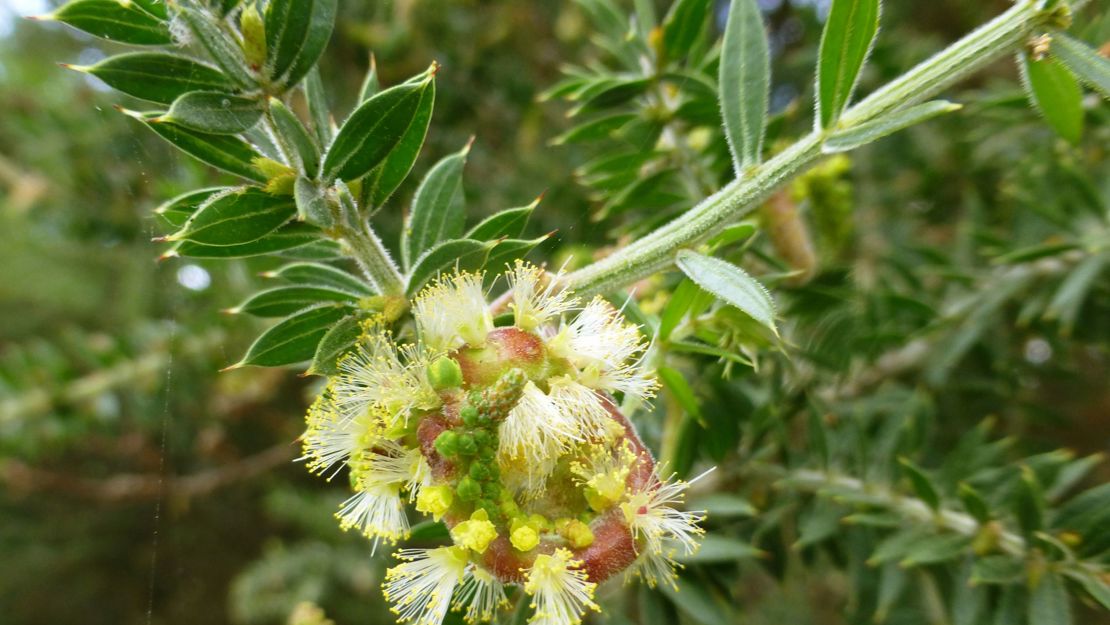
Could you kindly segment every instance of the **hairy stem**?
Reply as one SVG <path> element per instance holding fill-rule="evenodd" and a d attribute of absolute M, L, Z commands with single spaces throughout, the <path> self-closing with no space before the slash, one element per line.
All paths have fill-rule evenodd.
<path fill-rule="evenodd" d="M 357 227 L 344 227 L 340 238 L 367 277 L 381 295 L 402 295 L 404 291 L 404 282 L 403 277 L 381 240 L 368 224 L 362 223 Z"/>
<path fill-rule="evenodd" d="M 565 276 L 564 281 L 567 286 L 584 295 L 613 291 L 672 265 L 678 250 L 699 244 L 723 226 L 744 216 L 790 179 L 809 168 L 822 156 L 821 145 L 825 136 L 823 132 L 814 131 L 774 157 L 738 178 L 679 217 L 645 237 L 601 260 Z M 1023 41 L 1037 29 L 1060 19 L 1060 9 L 1044 10 L 1040 0 L 1021 0 L 1007 11 L 872 94 L 845 112 L 840 123 L 840 128 L 861 124 L 891 111 L 921 102 L 944 90 L 968 74 L 985 66 Z M 1077 1 L 1071 5 L 1076 9 L 1084 3 Z"/>

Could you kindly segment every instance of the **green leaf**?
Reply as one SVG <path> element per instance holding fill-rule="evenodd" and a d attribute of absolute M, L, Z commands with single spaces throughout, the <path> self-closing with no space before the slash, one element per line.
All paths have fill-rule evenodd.
<path fill-rule="evenodd" d="M 965 508 L 975 519 L 981 523 L 989 522 L 992 516 L 988 505 L 978 491 L 968 484 L 962 482 L 958 487 L 958 495 Z"/>
<path fill-rule="evenodd" d="M 969 583 L 976 584 L 1005 585 L 1015 583 L 1021 580 L 1025 571 L 1025 563 L 1021 560 L 1012 556 L 1004 555 L 993 555 L 977 559 L 974 563 Z"/>
<path fill-rule="evenodd" d="M 321 242 L 321 233 L 318 228 L 305 223 L 293 222 L 257 240 L 237 245 L 208 245 L 187 241 L 179 241 L 163 258 L 180 256 L 194 258 L 242 258 L 292 250 Z"/>
<path fill-rule="evenodd" d="M 758 323 L 771 330 L 777 336 L 778 332 L 774 320 L 775 311 L 773 301 L 765 288 L 740 268 L 722 260 L 706 256 L 687 250 L 683 250 L 678 253 L 677 260 L 678 267 L 699 286 L 742 311 Z"/>
<path fill-rule="evenodd" d="M 682 564 L 699 564 L 732 563 L 760 557 L 764 553 L 759 549 L 746 542 L 733 538 L 711 533 L 703 537 L 700 547 L 695 553 L 688 555 L 679 554 L 676 559 Z"/>
<path fill-rule="evenodd" d="M 700 423 L 703 427 L 707 427 L 696 396 L 683 375 L 678 371 L 670 367 L 660 366 L 657 370 L 657 374 L 665 387 L 686 414 Z"/>
<path fill-rule="evenodd" d="M 423 146 L 433 112 L 436 93 L 434 80 L 422 93 L 410 122 L 395 147 L 382 162 L 371 171 L 363 182 L 369 205 L 373 207 L 382 207 L 409 174 Z"/>
<path fill-rule="evenodd" d="M 291 150 L 299 161 L 301 171 L 309 178 L 315 178 L 319 170 L 320 152 L 318 145 L 299 118 L 277 98 L 271 98 L 269 102 L 270 109 L 278 139 Z"/>
<path fill-rule="evenodd" d="M 242 313 L 260 317 L 283 317 L 321 303 L 341 302 L 356 303 L 357 297 L 347 292 L 318 287 L 302 286 L 291 286 L 269 289 L 255 294 L 239 305 L 227 311 L 236 314 Z"/>
<path fill-rule="evenodd" d="M 723 493 L 715 493 L 693 497 L 687 502 L 687 509 L 696 510 L 705 510 L 710 519 L 721 519 L 747 517 L 754 517 L 759 513 L 758 509 L 746 499 L 738 495 Z"/>
<path fill-rule="evenodd" d="M 619 113 L 599 117 L 575 126 L 551 140 L 551 145 L 560 145 L 601 140 L 609 138 L 618 130 L 639 117 L 638 113 Z"/>
<path fill-rule="evenodd" d="M 330 144 L 334 133 L 333 123 L 325 91 L 320 75 L 318 67 L 314 67 L 309 72 L 304 82 L 303 88 L 313 131 L 320 146 L 326 146 Z"/>
<path fill-rule="evenodd" d="M 1069 600 L 1062 577 L 1054 572 L 1048 572 L 1040 580 L 1036 587 L 1032 589 L 1029 599 L 1028 625 L 1071 625 L 1072 617 Z"/>
<path fill-rule="evenodd" d="M 867 561 L 867 565 L 874 566 L 901 559 L 916 545 L 932 536 L 925 529 L 915 527 L 911 527 L 892 534 L 881 541 Z"/>
<path fill-rule="evenodd" d="M 266 70 L 271 82 L 279 85 L 292 86 L 298 83 L 316 64 L 330 39 L 334 25 L 338 0 L 270 0 L 265 11 L 265 25 L 267 52 Z"/>
<path fill-rule="evenodd" d="M 471 144 L 469 142 L 463 149 L 442 159 L 427 173 L 415 193 L 401 242 L 402 261 L 407 269 L 415 264 L 416 259 L 440 242 L 456 238 L 462 235 L 465 217 L 463 202 L 462 173 Z"/>
<path fill-rule="evenodd" d="M 357 317 L 349 316 L 344 318 L 330 328 L 320 341 L 318 345 L 311 364 L 306 373 L 317 375 L 332 375 L 338 372 L 337 364 L 340 357 L 347 353 L 356 343 L 361 333 L 361 326 Z"/>
<path fill-rule="evenodd" d="M 229 90 L 233 86 L 218 69 L 181 55 L 157 52 L 134 52 L 110 57 L 92 66 L 65 66 L 72 69 L 94 75 L 109 86 L 128 95 L 149 101 L 168 105 L 185 92 L 203 90 Z"/>
<path fill-rule="evenodd" d="M 1028 536 L 1044 528 L 1045 502 L 1042 488 L 1033 470 L 1026 466 L 1022 466 L 1013 502 L 1014 513 L 1023 532 Z"/>
<path fill-rule="evenodd" d="M 256 81 L 247 64 L 240 46 L 213 18 L 199 11 L 179 6 L 178 13 L 193 34 L 196 40 L 209 56 L 238 87 L 249 89 L 257 87 Z"/>
<path fill-rule="evenodd" d="M 533 239 L 505 239 L 499 240 L 487 256 L 483 265 L 496 271 L 500 271 L 517 259 L 522 258 L 529 252 L 537 246 L 550 238 L 553 233 L 548 233 Z"/>
<path fill-rule="evenodd" d="M 747 240 L 757 232 L 758 228 L 756 224 L 751 222 L 741 222 L 741 223 L 729 225 L 724 228 L 717 234 L 710 238 L 706 243 L 707 247 L 711 250 L 716 250 L 734 243 Z"/>
<path fill-rule="evenodd" d="M 180 231 L 166 238 L 171 241 L 186 240 L 206 245 L 219 246 L 237 245 L 254 241 L 278 229 L 295 215 L 296 209 L 291 197 L 272 196 L 256 188 L 245 188 L 238 191 L 233 191 L 213 197 L 199 208 Z"/>
<path fill-rule="evenodd" d="M 167 45 L 173 43 L 168 23 L 133 3 L 125 3 L 118 0 L 73 0 L 49 15 L 32 18 L 39 20 L 52 20 L 59 21 L 90 34 L 107 40 L 135 45 Z"/>
<path fill-rule="evenodd" d="M 494 248 L 495 243 L 466 239 L 454 239 L 441 242 L 425 252 L 415 261 L 407 279 L 406 293 L 410 296 L 414 295 L 437 274 L 442 270 L 482 252 L 487 252 Z"/>
<path fill-rule="evenodd" d="M 687 55 L 701 33 L 705 31 L 706 24 L 714 3 L 710 0 L 677 0 L 672 3 L 663 23 L 663 48 L 666 58 L 673 60 L 681 59 Z"/>
<path fill-rule="evenodd" d="M 923 470 L 907 458 L 899 458 L 898 461 L 903 471 L 909 479 L 916 494 L 922 500 L 934 511 L 938 510 L 940 505 L 940 497 L 937 488 Z"/>
<path fill-rule="evenodd" d="M 237 134 L 248 130 L 257 124 L 262 115 L 261 104 L 255 99 L 231 95 L 227 93 L 204 91 L 194 91 L 182 95 L 174 101 L 167 113 L 155 122 L 166 122 L 175 123 L 183 127 L 201 132 L 215 134 Z"/>
<path fill-rule="evenodd" d="M 661 314 L 658 330 L 658 338 L 662 341 L 668 340 L 673 331 L 686 315 L 697 296 L 704 292 L 691 280 L 687 278 L 680 281 L 667 301 Z"/>
<path fill-rule="evenodd" d="M 507 209 L 491 215 L 474 226 L 465 234 L 465 238 L 487 241 L 508 237 L 516 237 L 521 235 L 524 231 L 530 216 L 542 198 L 538 198 L 527 206 Z"/>
<path fill-rule="evenodd" d="M 172 198 L 152 211 L 170 226 L 176 229 L 180 229 L 204 202 L 217 193 L 231 191 L 232 189 L 224 187 L 214 187 L 189 192 Z"/>
<path fill-rule="evenodd" d="M 331 327 L 350 312 L 348 308 L 339 306 L 322 306 L 303 311 L 287 318 L 269 329 L 256 339 L 242 360 L 228 368 L 238 368 L 244 366 L 258 366 L 275 367 L 308 361 L 312 359 L 321 340 Z"/>
<path fill-rule="evenodd" d="M 770 66 L 768 44 L 761 11 L 756 0 L 732 0 L 724 33 L 719 71 L 720 105 L 726 136 L 737 175 L 760 162 L 770 91 Z"/>
<path fill-rule="evenodd" d="M 1078 318 L 1080 310 L 1088 295 L 1110 260 L 1106 255 L 1092 255 L 1085 258 L 1073 268 L 1057 289 L 1044 314 L 1045 319 L 1059 319 L 1062 332 L 1066 335 L 1070 335 Z"/>
<path fill-rule="evenodd" d="M 1049 125 L 1059 136 L 1072 143 L 1076 143 L 1081 139 L 1083 123 L 1082 90 L 1078 82 L 1068 69 L 1051 58 L 1033 61 L 1023 52 L 1019 58 L 1023 86 L 1031 103 Z"/>
<path fill-rule="evenodd" d="M 327 183 L 337 178 L 348 181 L 360 178 L 369 172 L 386 158 L 401 141 L 419 112 L 424 93 L 433 83 L 433 76 L 429 75 L 417 83 L 405 83 L 380 92 L 359 106 L 344 123 L 327 152 L 322 170 L 323 178 Z"/>
<path fill-rule="evenodd" d="M 1096 573 L 1088 573 L 1068 572 L 1069 577 L 1077 581 L 1087 592 L 1092 597 L 1105 609 L 1110 610 L 1110 583 L 1104 580 Z"/>
<path fill-rule="evenodd" d="M 333 225 L 333 218 L 329 204 L 322 190 L 317 184 L 300 175 L 296 180 L 294 186 L 294 197 L 299 219 L 325 228 Z"/>
<path fill-rule="evenodd" d="M 668 583 L 660 584 L 659 589 L 684 613 L 695 621 L 704 625 L 717 625 L 734 622 L 722 600 L 714 595 L 712 591 L 694 580 L 686 578 L 679 578 L 675 580 L 677 588 L 673 588 Z"/>
<path fill-rule="evenodd" d="M 919 566 L 944 562 L 954 559 L 966 553 L 969 549 L 972 541 L 972 537 L 958 534 L 949 534 L 930 537 L 920 540 L 911 547 L 899 563 L 902 567 Z"/>
<path fill-rule="evenodd" d="M 359 98 L 359 103 L 365 101 L 380 91 L 381 87 L 377 71 L 376 60 L 375 54 L 371 53 L 369 63 L 369 67 L 360 89 Z"/>
<path fill-rule="evenodd" d="M 827 154 L 849 151 L 942 114 L 959 110 L 962 105 L 940 100 L 920 104 L 886 114 L 875 120 L 833 132 L 822 146 L 822 151 Z"/>
<path fill-rule="evenodd" d="M 262 157 L 250 144 L 234 136 L 203 133 L 169 122 L 156 122 L 148 116 L 132 112 L 126 113 L 141 121 L 157 134 L 185 153 L 207 164 L 250 180 L 264 184 L 268 179 L 254 167 L 253 161 Z"/>
<path fill-rule="evenodd" d="M 306 262 L 299 262 L 286 265 L 274 271 L 263 274 L 265 277 L 282 279 L 295 284 L 322 287 L 346 292 L 358 297 L 374 295 L 370 286 L 355 276 L 343 270 L 325 264 Z"/>
<path fill-rule="evenodd" d="M 1101 93 L 1103 97 L 1110 98 L 1110 60 L 1102 56 L 1095 50 L 1084 43 L 1063 33 L 1056 33 L 1052 35 L 1051 51 L 1076 77 Z"/>
<path fill-rule="evenodd" d="M 873 45 L 880 18 L 880 0 L 833 0 L 821 37 L 817 78 L 817 98 L 819 127 L 825 129 L 831 128 L 851 99 L 860 73 Z"/>

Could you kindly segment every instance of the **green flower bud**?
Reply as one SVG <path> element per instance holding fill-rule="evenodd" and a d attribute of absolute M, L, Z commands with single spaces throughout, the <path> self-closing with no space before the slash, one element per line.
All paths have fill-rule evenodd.
<path fill-rule="evenodd" d="M 480 463 L 476 462 L 471 464 L 468 473 L 471 478 L 480 481 L 486 481 L 489 477 L 489 472 L 486 466 Z"/>
<path fill-rule="evenodd" d="M 469 477 L 465 477 L 461 479 L 456 487 L 456 494 L 462 501 L 471 502 L 476 501 L 482 497 L 482 487 L 478 482 Z"/>
<path fill-rule="evenodd" d="M 434 445 L 438 453 L 446 458 L 452 458 L 459 454 L 459 436 L 454 432 L 449 430 L 440 433 L 434 441 Z"/>
<path fill-rule="evenodd" d="M 266 39 L 264 22 L 254 3 L 248 3 L 241 13 L 240 18 L 240 30 L 242 34 L 242 46 L 245 58 L 253 70 L 260 70 L 266 61 Z"/>
<path fill-rule="evenodd" d="M 426 373 L 428 381 L 435 390 L 444 390 L 450 388 L 455 388 L 461 386 L 463 382 L 462 372 L 460 367 L 456 361 L 447 357 L 439 357 L 429 365 Z"/>
<path fill-rule="evenodd" d="M 492 435 L 488 430 L 479 430 L 473 433 L 474 440 L 480 449 L 486 448 L 491 446 L 493 440 Z"/>
<path fill-rule="evenodd" d="M 457 452 L 464 456 L 472 456 L 478 453 L 478 446 L 473 436 L 467 433 L 465 433 L 458 436 L 457 441 Z"/>
<path fill-rule="evenodd" d="M 473 428 L 477 426 L 479 421 L 479 412 L 474 406 L 468 405 L 460 410 L 459 415 L 464 424 L 469 428 Z"/>

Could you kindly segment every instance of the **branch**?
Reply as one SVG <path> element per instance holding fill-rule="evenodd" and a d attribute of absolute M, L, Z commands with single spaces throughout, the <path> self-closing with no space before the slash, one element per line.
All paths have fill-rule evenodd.
<path fill-rule="evenodd" d="M 609 292 L 672 266 L 677 251 L 699 244 L 722 227 L 746 215 L 789 180 L 810 167 L 822 157 L 821 146 L 825 137 L 824 132 L 814 131 L 771 159 L 755 168 L 746 176 L 735 180 L 679 217 L 650 234 L 613 254 L 565 277 L 565 284 L 582 295 Z M 949 87 L 963 77 L 985 66 L 1023 41 L 1037 29 L 1047 26 L 1060 18 L 1057 9 L 1045 10 L 1040 0 L 1022 0 L 1007 11 L 872 94 L 845 112 L 840 129 L 870 121 L 885 113 L 921 102 Z M 1077 9 L 1083 2 L 1076 2 L 1072 6 Z"/>

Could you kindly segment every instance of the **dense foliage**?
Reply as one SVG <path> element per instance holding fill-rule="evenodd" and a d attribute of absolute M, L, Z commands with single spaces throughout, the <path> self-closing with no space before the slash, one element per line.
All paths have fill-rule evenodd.
<path fill-rule="evenodd" d="M 589 587 L 594 622 L 1103 623 L 1110 606 L 1110 489 L 1104 464 L 1110 323 L 1109 13 L 1104 2 L 1026 0 L 995 6 L 838 0 L 829 3 L 581 0 L 565 6 L 247 1 L 75 0 L 44 16 L 104 41 L 22 23 L 1 42 L 3 119 L 0 123 L 0 218 L 15 237 L 2 249 L 0 407 L 5 560 L 0 606 L 15 621 L 325 623 L 392 622 L 378 591 L 391 560 L 330 519 L 348 488 L 306 480 L 289 462 L 311 396 L 334 397 L 356 355 L 380 341 L 429 341 L 428 304 L 468 303 L 434 296 L 457 270 L 483 271 L 492 298 L 506 290 L 492 278 L 521 256 L 546 265 L 549 274 L 516 273 L 572 291 L 638 326 L 632 379 L 659 380 L 654 401 L 634 385 L 606 384 L 665 474 L 693 479 L 685 509 L 706 511 L 702 549 L 667 553 L 681 567 L 675 583 L 640 572 L 651 584 Z M 481 554 L 461 525 L 492 520 L 502 534 L 525 526 L 456 479 L 448 486 L 475 516 L 415 526 L 410 534 L 362 529 L 418 548 L 454 543 Z M 584 485 L 588 505 L 549 533 L 574 547 L 604 508 Z M 466 384 L 470 398 L 430 401 L 483 409 L 522 370 L 499 371 L 505 378 Z M 495 616 L 505 622 L 542 621 L 522 593 L 539 595 L 534 574 Z M 600 373 L 574 361 L 581 348 L 532 378 L 546 393 L 550 367 L 584 385 Z M 522 327 L 558 343 L 520 313 L 491 317 L 482 334 Z M 85 82 L 35 64 L 71 48 Z M 442 332 L 445 349 L 474 350 L 474 340 Z M 420 373 L 438 387 L 430 356 Z M 366 490 L 351 462 L 351 488 Z"/>

